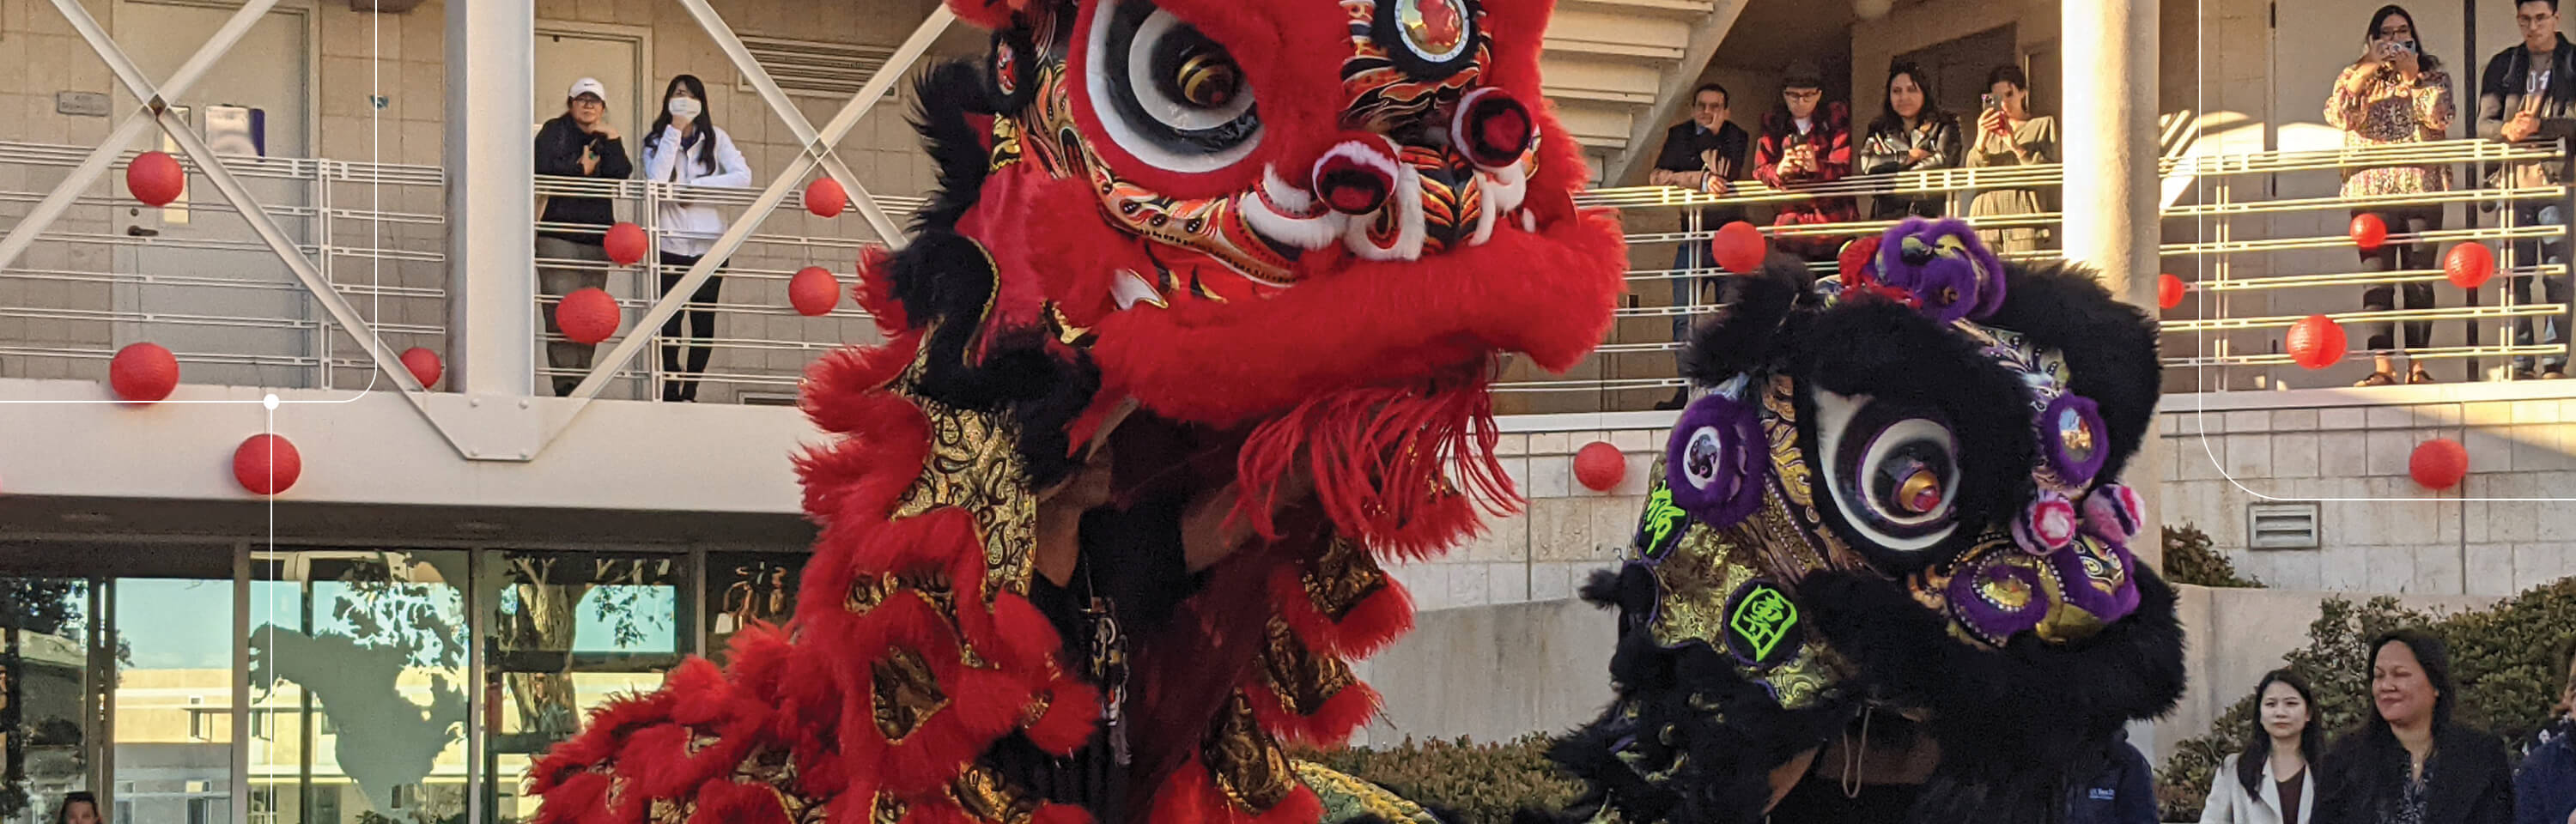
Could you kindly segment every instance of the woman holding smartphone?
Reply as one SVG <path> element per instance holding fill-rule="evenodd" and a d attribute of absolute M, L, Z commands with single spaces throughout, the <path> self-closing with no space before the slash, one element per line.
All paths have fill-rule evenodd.
<path fill-rule="evenodd" d="M 2360 58 L 2340 74 L 2323 111 L 2329 124 L 2344 130 L 2346 150 L 2359 150 L 2445 139 L 2456 115 L 2449 78 L 2438 59 L 2423 52 L 2411 15 L 2398 5 L 2385 5 L 2373 15 Z M 2442 228 L 2443 210 L 2439 204 L 2355 207 L 2352 215 L 2379 214 L 2392 235 L 2414 235 L 2412 243 L 2387 242 L 2374 250 L 2359 251 L 2361 267 L 2366 272 L 2439 268 L 2432 243 L 2421 239 L 2421 234 Z M 2379 166 L 2347 170 L 2341 193 L 2344 198 L 2400 197 L 2441 192 L 2449 189 L 2450 169 L 2446 164 Z M 2391 311 L 2400 292 L 2406 309 L 2429 309 L 2437 305 L 2429 276 L 2400 284 L 2373 284 L 2363 287 L 2363 311 Z M 2395 323 L 2382 321 L 2368 326 L 2371 331 L 2366 347 L 2374 352 L 2374 371 L 2357 385 L 2372 386 L 2398 383 L 2404 351 L 2397 347 Z M 2432 322 L 2407 321 L 2405 325 L 2405 350 L 2429 346 Z M 2429 383 L 2434 381 L 2419 361 L 2403 371 L 2405 383 Z"/>
<path fill-rule="evenodd" d="M 2058 131 L 2054 118 L 2033 113 L 2029 107 L 2029 79 L 2018 65 L 2002 65 L 1989 72 L 1988 89 L 1965 164 L 1969 168 L 2056 164 Z M 2040 190 L 2032 189 L 1991 189 L 1981 192 L 1969 205 L 1971 219 L 2047 212 Z M 2025 226 L 1978 231 L 1985 243 L 2000 254 L 2040 252 L 2049 233 L 2043 227 Z"/>

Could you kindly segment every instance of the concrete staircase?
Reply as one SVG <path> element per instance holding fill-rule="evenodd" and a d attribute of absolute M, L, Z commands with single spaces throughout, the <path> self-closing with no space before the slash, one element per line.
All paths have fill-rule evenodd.
<path fill-rule="evenodd" d="M 1663 127 L 1681 118 L 1687 96 L 1748 0 L 1559 0 L 1544 46 L 1542 66 L 1547 94 L 1565 128 L 1585 146 L 1599 185 L 1623 183 L 1630 170 L 1651 162 Z"/>

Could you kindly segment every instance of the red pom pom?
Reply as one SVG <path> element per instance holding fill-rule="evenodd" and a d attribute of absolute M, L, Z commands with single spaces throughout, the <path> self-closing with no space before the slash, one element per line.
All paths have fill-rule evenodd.
<path fill-rule="evenodd" d="M 2494 271 L 2494 257 L 2492 251 L 2483 244 L 2471 242 L 2456 245 L 2447 253 L 2444 263 L 2444 271 L 2447 278 L 2452 284 L 2464 288 L 2476 288 L 2490 278 Z"/>
<path fill-rule="evenodd" d="M 630 222 L 619 222 L 609 228 L 603 236 L 603 249 L 613 263 L 620 266 L 630 266 L 642 260 L 649 246 L 648 238 L 642 227 Z"/>
<path fill-rule="evenodd" d="M 401 361 L 407 369 L 424 388 L 433 388 L 443 374 L 443 363 L 437 352 L 421 347 L 414 347 L 404 351 L 400 356 Z"/>
<path fill-rule="evenodd" d="M 2308 316 L 2293 324 L 2287 335 L 2286 344 L 2294 362 L 2302 367 L 2313 370 L 2326 368 L 2340 361 L 2346 353 L 2346 334 L 2335 321 L 2321 314 Z"/>
<path fill-rule="evenodd" d="M 818 216 L 828 218 L 836 217 L 844 211 L 848 203 L 846 192 L 836 180 L 827 176 L 818 179 L 807 186 L 803 194 L 803 204 L 809 211 Z"/>
<path fill-rule="evenodd" d="M 1768 254 L 1767 241 L 1752 224 L 1737 220 L 1721 228 L 1711 242 L 1712 254 L 1718 265 L 1731 273 L 1746 274 L 1756 271 Z"/>
<path fill-rule="evenodd" d="M 2438 438 L 2420 443 L 2410 455 L 2409 468 L 2411 476 L 2424 487 L 2436 490 L 2448 489 L 2460 483 L 2468 472 L 2468 455 L 2461 443 L 2447 438 Z"/>
<path fill-rule="evenodd" d="M 1607 491 L 1617 486 L 1626 472 L 1626 459 L 1624 453 L 1609 443 L 1596 441 L 1581 448 L 1574 458 L 1574 475 L 1585 487 L 1597 491 Z"/>
<path fill-rule="evenodd" d="M 167 153 L 153 151 L 138 155 L 127 167 L 126 179 L 129 192 L 138 200 L 150 206 L 161 207 L 173 202 L 184 192 L 185 175 L 179 163 Z"/>
<path fill-rule="evenodd" d="M 178 382 L 179 366 L 170 350 L 156 343 L 138 342 L 124 347 L 111 359 L 110 370 L 110 386 L 121 399 L 137 403 L 151 403 L 167 398 Z"/>
<path fill-rule="evenodd" d="M 261 495 L 274 495 L 291 487 L 300 475 L 300 456 L 295 447 L 285 438 L 271 434 L 261 434 L 246 439 L 237 449 L 233 459 L 233 471 L 238 483 L 251 492 Z"/>
<path fill-rule="evenodd" d="M 788 290 L 791 303 L 800 314 L 808 316 L 819 316 L 829 313 L 839 301 L 841 294 L 841 285 L 829 270 L 819 266 L 808 266 L 798 271 L 791 279 Z"/>
<path fill-rule="evenodd" d="M 2353 218 L 2348 229 L 2350 235 L 2357 247 L 2366 252 L 2376 250 L 2383 245 L 2388 235 L 2388 227 L 2382 218 L 2374 213 L 2364 213 Z"/>
<path fill-rule="evenodd" d="M 2161 309 L 2173 309 L 2181 303 L 2188 289 L 2185 283 L 2175 275 L 2167 273 L 2159 275 L 2158 292 L 2158 302 Z"/>
<path fill-rule="evenodd" d="M 613 298 L 603 290 L 595 287 L 581 289 L 563 297 L 555 309 L 558 328 L 567 339 L 581 344 L 596 344 L 614 334 L 621 323 L 621 310 Z"/>
<path fill-rule="evenodd" d="M 1860 285 L 1869 267 L 1875 259 L 1881 243 L 1881 237 L 1877 235 L 1868 235 L 1845 242 L 1837 257 L 1838 272 L 1846 287 Z"/>

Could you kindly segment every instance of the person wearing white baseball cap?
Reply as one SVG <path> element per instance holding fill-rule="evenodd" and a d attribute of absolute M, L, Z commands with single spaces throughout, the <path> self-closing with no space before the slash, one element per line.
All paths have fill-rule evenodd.
<path fill-rule="evenodd" d="M 615 180 L 628 178 L 634 170 L 616 128 L 607 122 L 606 86 L 597 79 L 585 77 L 574 82 L 566 93 L 566 113 L 546 122 L 535 138 L 535 170 L 538 175 Z M 537 233 L 535 249 L 540 292 L 556 298 L 584 288 L 605 288 L 608 258 L 602 244 L 606 228 L 615 222 L 614 206 L 607 198 L 549 195 L 541 208 L 540 222 L 548 225 Z M 597 346 L 553 339 L 546 346 L 552 384 L 560 397 L 570 395 L 590 366 Z M 547 332 L 552 336 L 560 333 L 552 310 L 544 313 Z"/>

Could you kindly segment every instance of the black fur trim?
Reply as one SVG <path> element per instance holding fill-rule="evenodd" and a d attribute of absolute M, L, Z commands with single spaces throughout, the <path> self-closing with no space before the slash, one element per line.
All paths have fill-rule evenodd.
<path fill-rule="evenodd" d="M 1764 371 L 1784 348 L 1785 329 L 1794 311 L 1814 303 L 1812 276 L 1801 259 L 1786 255 L 1772 255 L 1758 272 L 1724 278 L 1720 310 L 1694 328 L 1682 359 L 1681 375 L 1703 386 L 1714 386 L 1741 374 Z"/>
<path fill-rule="evenodd" d="M 2139 308 L 2116 300 L 2099 282 L 2092 269 L 2062 262 L 2034 265 L 2007 265 L 2008 299 L 1989 321 L 1992 325 L 2022 333 L 2035 344 L 2061 350 L 2073 375 L 2071 390 L 2099 404 L 2110 450 L 2097 478 L 2113 481 L 2140 446 L 2161 391 L 2161 366 L 2155 321 Z"/>
<path fill-rule="evenodd" d="M 915 329 L 936 326 L 924 342 L 926 363 L 915 389 L 924 397 L 961 409 L 1009 414 L 1022 429 L 1013 446 L 1022 454 L 1033 487 L 1047 487 L 1072 469 L 1067 426 L 1086 409 L 1101 384 L 1097 368 L 1084 357 L 1068 363 L 1049 352 L 1044 329 L 1003 330 L 982 341 L 984 313 L 997 285 L 992 262 L 977 242 L 943 229 L 927 229 L 892 259 L 888 276 L 895 299 L 902 302 Z"/>
<path fill-rule="evenodd" d="M 1980 650 L 1949 637 L 1947 618 L 1916 603 L 1898 583 L 1864 572 L 1820 571 L 1803 580 L 1801 602 L 1818 631 L 1878 689 L 1932 711 L 1929 726 L 1944 755 L 1912 816 L 1917 822 L 1992 821 L 2008 824 L 2050 824 L 2062 820 L 2065 788 L 2092 778 L 2105 750 L 2126 722 L 2158 716 L 2174 708 L 2184 687 L 2183 632 L 2176 619 L 2174 592 L 2142 565 L 2135 572 L 2141 602 L 2135 612 L 2085 640 L 2054 647 L 2029 634 L 2018 635 L 2000 650 Z"/>
<path fill-rule="evenodd" d="M 915 109 L 911 122 L 938 168 L 936 192 L 915 214 L 912 224 L 917 234 L 935 229 L 952 231 L 965 212 L 976 203 L 991 161 L 979 134 L 967 119 L 968 115 L 991 115 L 997 110 L 991 97 L 992 87 L 977 60 L 953 59 L 935 65 L 915 80 Z"/>
<path fill-rule="evenodd" d="M 1911 572 L 1930 560 L 1948 556 L 1975 539 L 1983 525 L 2010 522 L 2037 494 L 2031 474 L 2038 448 L 2027 413 L 2029 394 L 2019 377 L 1983 356 L 1969 339 L 1944 329 L 1914 310 L 1891 300 L 1856 300 L 1817 314 L 1798 334 L 1796 359 L 1789 370 L 1808 385 L 1798 395 L 1802 449 L 1811 462 L 1821 462 L 1812 391 L 1871 396 L 1873 404 L 1895 403 L 1907 408 L 1937 410 L 1948 422 L 1956 441 L 1961 487 L 1955 491 L 1954 521 L 1961 525 L 1943 545 L 1899 556 L 1877 550 L 1875 542 L 1860 539 L 1843 511 L 1820 500 L 1820 508 L 1846 538 L 1870 554 L 1874 563 L 1892 573 Z"/>
<path fill-rule="evenodd" d="M 1611 665 L 1621 698 L 1597 720 L 1552 746 L 1549 757 L 1589 785 L 1589 791 L 1572 807 L 1578 816 L 1597 811 L 1606 803 L 1617 808 L 1623 820 L 1677 824 L 1754 824 L 1763 820 L 1770 794 L 1769 773 L 1801 752 L 1820 746 L 1851 715 L 1852 703 L 1838 695 L 1799 711 L 1782 708 L 1767 687 L 1738 676 L 1733 658 L 1696 641 L 1671 649 L 1657 645 L 1650 634 L 1639 632 L 1622 639 Z M 1633 753 L 1647 769 L 1670 772 L 1649 780 L 1619 754 L 1622 749 Z"/>

